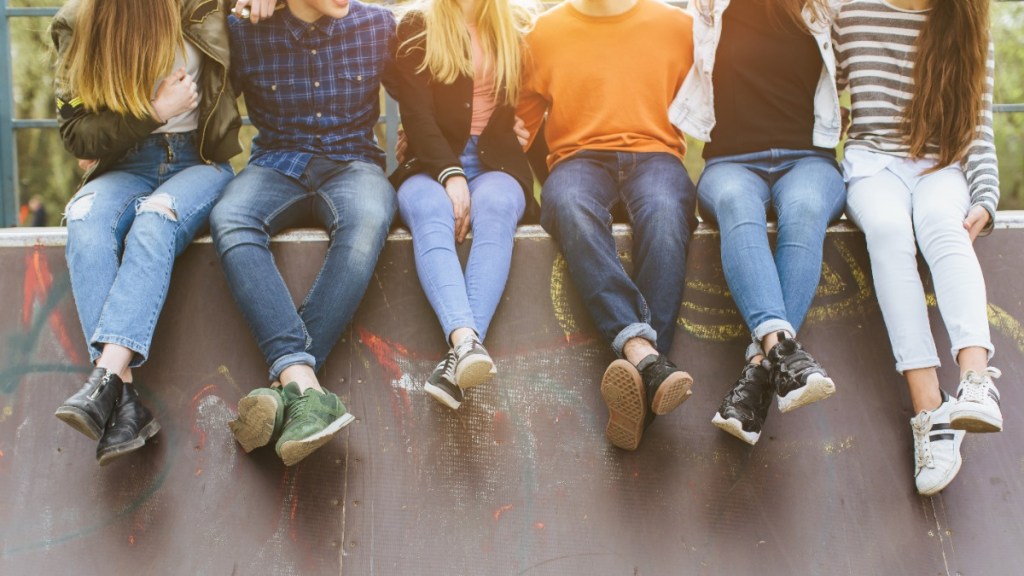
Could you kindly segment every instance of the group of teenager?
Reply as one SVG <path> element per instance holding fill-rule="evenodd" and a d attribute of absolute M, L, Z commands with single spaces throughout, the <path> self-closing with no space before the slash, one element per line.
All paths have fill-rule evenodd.
<path fill-rule="evenodd" d="M 933 495 L 956 477 L 964 434 L 1002 429 L 984 282 L 972 242 L 992 227 L 999 191 L 991 118 L 993 71 L 987 0 L 691 0 L 684 11 L 656 0 L 567 0 L 543 12 L 524 0 L 417 0 L 398 12 L 352 0 L 220 0 L 69 0 L 53 21 L 60 131 L 67 148 L 87 170 L 84 183 L 67 205 L 67 257 L 75 300 L 94 367 L 86 383 L 57 410 L 56 416 L 97 442 L 100 465 L 139 448 L 160 429 L 138 396 L 132 370 L 146 361 L 175 258 L 208 225 L 231 290 L 269 366 L 268 383 L 243 397 L 229 426 L 245 452 L 273 442 L 285 465 L 294 465 L 354 420 L 338 397 L 322 387 L 316 375 L 351 319 L 366 288 L 396 212 L 411 232 L 417 273 L 449 349 L 423 384 L 427 395 L 455 410 L 468 390 L 494 378 L 497 367 L 483 345 L 508 277 L 517 223 L 534 214 L 559 245 L 585 308 L 617 357 L 604 372 L 599 388 L 609 412 L 605 436 L 615 446 L 634 451 L 655 417 L 671 413 L 692 394 L 692 378 L 668 360 L 684 289 L 687 249 L 697 212 L 721 231 L 721 264 L 732 296 L 752 336 L 738 377 L 713 418 L 713 424 L 751 445 L 758 441 L 773 397 L 782 413 L 830 397 L 834 381 L 796 338 L 819 284 L 826 228 L 844 212 L 866 235 L 877 297 L 913 405 L 914 475 L 919 493 Z M 270 251 L 271 236 L 287 227 L 311 223 L 326 228 L 330 242 L 319 274 L 297 309 Z M 943 391 L 917 258 L 918 248 L 927 262 L 961 376 L 955 397 Z M 400 104 L 404 138 L 399 168 L 389 177 L 374 135 L 382 84 Z M 257 131 L 248 166 L 236 177 L 226 161 L 239 152 L 239 94 Z M 620 212 L 632 223 L 632 273 L 621 265 L 610 224 Z M 704 141 L 705 170 L 695 186 L 684 167 L 685 133 Z M 472 246 L 464 268 L 455 249 L 472 230 Z M 532 170 L 526 150 L 546 151 L 546 162 Z M 842 166 L 834 150 L 849 127 Z M 544 179 L 539 204 L 533 194 L 535 173 Z M 774 251 L 769 241 L 768 220 L 778 222 Z M 853 111 L 840 108 L 840 93 L 850 92 Z"/>

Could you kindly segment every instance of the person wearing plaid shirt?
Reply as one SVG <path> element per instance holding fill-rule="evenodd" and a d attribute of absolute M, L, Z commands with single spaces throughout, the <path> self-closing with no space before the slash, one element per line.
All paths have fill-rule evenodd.
<path fill-rule="evenodd" d="M 395 19 L 388 9 L 351 0 L 290 0 L 261 22 L 231 18 L 232 82 L 244 96 L 248 113 L 259 133 L 254 139 L 248 167 L 229 184 L 211 216 L 212 236 L 231 289 L 270 367 L 271 387 L 255 389 L 238 403 L 238 417 L 228 424 L 246 452 L 277 439 L 276 450 L 286 465 L 294 464 L 327 442 L 354 419 L 336 395 L 321 388 L 316 375 L 357 308 L 384 245 L 396 205 L 395 193 L 384 173 L 384 155 L 372 133 L 380 115 L 379 95 L 381 80 L 389 76 L 395 48 Z M 306 222 L 313 218 L 327 230 L 330 239 L 323 267 L 298 310 L 269 250 L 271 236 L 284 228 Z"/>

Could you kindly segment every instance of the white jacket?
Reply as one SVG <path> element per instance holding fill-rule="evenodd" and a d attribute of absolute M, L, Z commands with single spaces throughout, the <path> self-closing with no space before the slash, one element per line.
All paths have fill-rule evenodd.
<path fill-rule="evenodd" d="M 712 74 L 714 69 L 716 53 L 722 30 L 722 17 L 729 4 L 729 0 L 689 0 L 687 11 L 693 18 L 694 63 L 669 108 L 670 121 L 680 130 L 704 142 L 709 142 L 712 130 L 716 123 L 715 116 Z M 838 12 L 842 0 L 830 0 L 830 17 L 828 22 L 813 22 L 811 12 L 805 8 L 804 17 L 821 53 L 823 66 L 814 98 L 814 122 L 813 144 L 818 147 L 833 148 L 839 144 L 841 129 L 841 117 L 836 80 L 836 61 L 832 46 L 831 31 L 832 20 Z"/>

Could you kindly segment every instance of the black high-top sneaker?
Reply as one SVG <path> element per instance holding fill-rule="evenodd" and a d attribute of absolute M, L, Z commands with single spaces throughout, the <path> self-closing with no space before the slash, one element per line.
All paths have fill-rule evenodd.
<path fill-rule="evenodd" d="M 86 436 L 93 440 L 99 440 L 103 430 L 122 394 L 123 383 L 117 374 L 108 373 L 106 369 L 98 367 L 93 370 L 88 379 L 81 389 L 65 401 L 55 412 L 55 416 Z"/>
<path fill-rule="evenodd" d="M 780 411 L 784 413 L 808 404 L 827 398 L 835 392 L 835 386 L 833 381 L 811 355 L 803 349 L 799 342 L 780 331 L 778 335 L 780 341 L 768 352 L 768 359 L 771 365 L 770 380 L 778 395 L 778 404 Z"/>
<path fill-rule="evenodd" d="M 104 466 L 113 460 L 140 448 L 160 430 L 160 426 L 151 413 L 142 403 L 134 386 L 125 382 L 120 400 L 105 429 L 97 447 L 97 459 L 100 465 Z"/>
<path fill-rule="evenodd" d="M 758 364 L 746 364 L 737 382 L 724 399 L 712 422 L 716 426 L 753 446 L 758 440 L 774 394 L 774 389 L 771 384 L 769 365 L 765 360 Z"/>

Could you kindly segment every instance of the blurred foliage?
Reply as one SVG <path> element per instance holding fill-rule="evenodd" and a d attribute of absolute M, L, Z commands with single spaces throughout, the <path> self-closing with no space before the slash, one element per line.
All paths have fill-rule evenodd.
<path fill-rule="evenodd" d="M 19 206 L 35 195 L 42 197 L 50 225 L 59 225 L 64 206 L 80 182 L 81 174 L 74 159 L 65 152 L 56 131 L 51 129 L 25 129 L 16 132 L 19 191 Z M 49 18 L 13 18 L 10 25 L 12 42 L 11 50 L 14 85 L 15 119 L 47 119 L 56 117 L 52 89 L 52 72 L 53 50 L 47 31 Z M 1024 104 L 1024 14 L 1024 1 L 993 3 L 993 36 L 996 42 L 997 72 L 995 102 Z M 1024 209 L 1024 113 L 996 114 L 995 126 L 1002 184 L 1001 209 Z M 687 168 L 696 181 L 703 166 L 700 143 L 688 138 Z M 236 171 L 244 166 L 254 129 L 246 126 L 241 137 L 246 152 L 233 160 Z M 13 0 L 10 5 L 19 7 L 55 6 L 60 0 Z M 384 146 L 383 130 L 379 128 L 378 136 Z"/>

